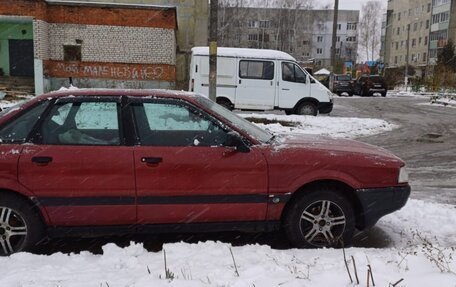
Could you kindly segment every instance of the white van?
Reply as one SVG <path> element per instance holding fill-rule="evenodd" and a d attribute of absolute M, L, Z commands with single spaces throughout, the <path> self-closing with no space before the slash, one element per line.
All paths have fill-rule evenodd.
<path fill-rule="evenodd" d="M 237 48 L 217 48 L 217 103 L 229 109 L 254 110 L 269 110 L 278 109 L 283 110 L 288 114 L 315 115 L 319 113 L 331 113 L 333 106 L 332 93 L 305 70 L 301 68 L 293 57 L 286 53 L 280 51 L 272 50 Z M 190 69 L 190 91 L 207 95 L 209 91 L 209 47 L 193 47 Z"/>

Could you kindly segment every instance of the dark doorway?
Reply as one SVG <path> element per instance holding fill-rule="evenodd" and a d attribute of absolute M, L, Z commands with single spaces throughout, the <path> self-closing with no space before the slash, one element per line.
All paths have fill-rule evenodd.
<path fill-rule="evenodd" d="M 33 40 L 9 40 L 9 49 L 10 71 L 10 76 L 34 76 L 34 61 L 33 44 Z"/>

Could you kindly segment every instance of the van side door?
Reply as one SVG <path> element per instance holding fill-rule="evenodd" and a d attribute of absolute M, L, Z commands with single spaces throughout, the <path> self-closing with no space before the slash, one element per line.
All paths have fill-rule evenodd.
<path fill-rule="evenodd" d="M 275 95 L 276 91 L 275 78 L 274 71 L 275 73 L 275 63 L 271 60 L 261 60 L 239 59 L 238 80 L 238 84 L 236 92 L 235 108 L 258 110 L 269 110 L 274 109 Z"/>
<path fill-rule="evenodd" d="M 308 80 L 307 74 L 295 63 L 291 62 L 282 62 L 280 66 L 280 70 L 279 85 L 279 107 L 289 109 L 294 108 L 300 99 L 307 97 L 311 97 L 311 86 Z"/>

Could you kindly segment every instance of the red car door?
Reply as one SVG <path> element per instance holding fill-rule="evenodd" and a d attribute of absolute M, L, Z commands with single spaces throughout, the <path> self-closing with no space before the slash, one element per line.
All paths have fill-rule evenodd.
<path fill-rule="evenodd" d="M 253 148 L 247 153 L 241 153 L 223 145 L 228 133 L 208 115 L 181 101 L 159 99 L 133 103 L 132 110 L 136 121 L 140 145 L 134 148 L 138 211 L 138 221 L 145 224 L 162 223 L 179 223 L 253 221 L 263 221 L 266 215 L 268 182 L 267 177 L 267 164 L 262 153 Z"/>
<path fill-rule="evenodd" d="M 122 145 L 122 138 L 120 108 L 119 98 L 107 97 L 100 99 L 80 99 L 74 97 L 58 100 L 45 117 L 35 136 L 36 145 L 26 145 L 22 151 L 19 161 L 19 182 L 35 194 L 37 200 L 47 213 L 51 224 L 59 226 L 119 225 L 136 223 L 135 186 L 132 149 Z"/>

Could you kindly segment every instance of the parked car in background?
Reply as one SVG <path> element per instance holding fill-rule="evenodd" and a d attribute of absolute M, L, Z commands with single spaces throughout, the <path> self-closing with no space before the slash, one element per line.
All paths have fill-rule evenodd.
<path fill-rule="evenodd" d="M 355 81 L 354 93 L 360 96 L 372 96 L 376 93 L 378 93 L 382 96 L 385 97 L 387 93 L 387 86 L 385 81 L 383 77 L 378 75 L 363 75 L 359 78 L 358 78 L 356 82 Z"/>
<path fill-rule="evenodd" d="M 383 216 L 404 206 L 410 193 L 404 162 L 384 149 L 354 141 L 309 135 L 280 136 L 271 134 L 204 97 L 186 92 L 145 90 L 66 90 L 42 95 L 0 114 L 0 256 L 31 249 L 44 237 L 119 235 L 125 234 L 247 230 L 260 231 L 284 230 L 290 241 L 295 247 L 324 247 L 350 245 L 355 229 L 363 230 L 372 226 Z"/>
<path fill-rule="evenodd" d="M 344 74 L 335 74 L 334 76 L 333 74 L 332 88 L 332 92 L 339 95 L 340 96 L 345 93 L 349 96 L 353 96 L 353 88 L 354 82 L 351 77 L 350 75 Z"/>

